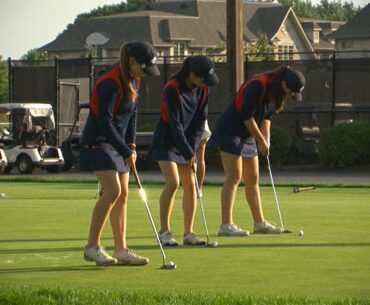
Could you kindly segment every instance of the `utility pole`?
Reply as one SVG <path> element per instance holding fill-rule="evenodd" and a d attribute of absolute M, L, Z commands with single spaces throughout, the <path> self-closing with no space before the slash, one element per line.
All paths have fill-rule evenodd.
<path fill-rule="evenodd" d="M 243 5 L 242 0 L 233 0 L 229 1 L 226 1 L 227 9 L 226 8 L 227 14 L 227 63 L 228 77 L 229 99 L 233 96 L 243 82 L 244 80 L 243 58 L 244 60 L 243 51 Z"/>

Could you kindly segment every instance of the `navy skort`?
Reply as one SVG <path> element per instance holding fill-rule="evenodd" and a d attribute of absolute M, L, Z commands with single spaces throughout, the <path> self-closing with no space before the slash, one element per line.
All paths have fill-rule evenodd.
<path fill-rule="evenodd" d="M 148 159 L 152 160 L 153 161 L 170 161 L 174 162 L 178 164 L 188 164 L 190 160 L 186 160 L 176 148 L 170 149 L 168 150 L 158 147 L 151 149 L 148 154 Z"/>
<path fill-rule="evenodd" d="M 248 158 L 252 158 L 258 155 L 258 152 L 255 139 L 254 137 L 250 137 L 246 138 L 234 135 L 224 129 L 216 127 L 212 134 L 207 147 L 210 149 L 217 149 L 227 153 Z"/>
<path fill-rule="evenodd" d="M 80 169 L 83 171 L 101 171 L 112 170 L 117 171 L 121 173 L 125 173 L 129 172 L 129 168 L 126 165 L 123 158 L 113 146 L 109 144 L 103 144 L 100 146 L 86 147 L 81 150 L 80 155 Z"/>

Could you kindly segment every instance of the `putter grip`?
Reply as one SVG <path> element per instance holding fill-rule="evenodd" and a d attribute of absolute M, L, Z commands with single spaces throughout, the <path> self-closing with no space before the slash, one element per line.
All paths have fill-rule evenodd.
<path fill-rule="evenodd" d="M 137 184 L 140 189 L 142 188 L 141 182 L 138 175 L 136 168 L 136 167 L 134 164 L 131 168 L 131 172 L 132 172 L 135 178 Z"/>

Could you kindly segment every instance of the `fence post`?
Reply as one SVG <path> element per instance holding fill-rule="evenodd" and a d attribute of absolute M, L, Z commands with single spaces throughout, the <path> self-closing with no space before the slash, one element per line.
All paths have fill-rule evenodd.
<path fill-rule="evenodd" d="M 8 102 L 11 103 L 12 103 L 13 99 L 13 77 L 12 62 L 10 56 L 8 59 Z"/>
<path fill-rule="evenodd" d="M 227 50 L 227 60 L 228 82 L 228 98 L 231 98 L 239 88 L 243 81 L 244 74 L 243 69 L 243 5 L 241 0 L 236 0 L 234 1 L 228 1 L 226 7 L 226 16 Z"/>
<path fill-rule="evenodd" d="M 89 56 L 89 101 L 91 100 L 91 96 L 92 88 L 94 80 L 94 69 L 92 59 L 93 61 L 91 54 Z"/>
<path fill-rule="evenodd" d="M 248 71 L 249 65 L 248 58 L 248 54 L 245 54 L 244 69 L 244 81 L 248 79 Z"/>
<path fill-rule="evenodd" d="M 335 116 L 336 98 L 336 75 L 337 71 L 336 62 L 336 53 L 334 50 L 332 58 L 332 94 L 331 113 L 331 125 L 332 127 L 335 123 Z"/>
<path fill-rule="evenodd" d="M 163 66 L 163 76 L 164 84 L 162 85 L 166 85 L 168 76 L 168 70 L 167 72 L 168 66 L 167 59 L 168 58 L 164 57 Z"/>
<path fill-rule="evenodd" d="M 54 57 L 55 79 L 55 104 L 54 109 L 56 110 L 55 113 L 55 118 L 56 138 L 56 145 L 59 146 L 59 141 L 60 137 L 59 132 L 59 109 L 60 111 L 59 103 L 60 87 L 59 82 L 60 72 L 59 65 L 58 56 L 56 56 Z"/>

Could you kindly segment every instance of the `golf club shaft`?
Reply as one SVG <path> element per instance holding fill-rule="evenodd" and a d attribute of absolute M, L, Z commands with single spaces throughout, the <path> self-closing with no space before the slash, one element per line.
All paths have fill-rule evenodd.
<path fill-rule="evenodd" d="M 274 195 L 275 201 L 275 202 L 277 209 L 279 217 L 282 230 L 284 230 L 284 227 L 281 213 L 278 200 L 277 195 L 275 188 L 275 186 L 272 174 L 269 157 L 267 154 L 266 159 L 267 157 L 267 162 L 268 170 L 271 182 Z"/>
<path fill-rule="evenodd" d="M 159 237 L 153 218 L 148 204 L 146 198 L 143 198 L 140 192 L 140 197 L 141 197 L 143 201 L 152 226 L 152 228 L 155 234 L 157 241 L 158 245 L 159 245 L 163 260 L 163 266 L 167 265 L 166 264 L 166 255 L 163 248 L 161 243 Z M 132 166 L 131 171 L 134 175 L 139 191 L 144 192 L 141 182 L 136 169 L 136 166 Z"/>
<path fill-rule="evenodd" d="M 101 185 L 99 181 L 98 180 L 96 194 L 95 193 L 95 198 L 99 198 L 101 194 Z"/>
<path fill-rule="evenodd" d="M 205 216 L 202 200 L 200 193 L 199 185 L 196 172 L 195 166 L 192 166 L 193 171 L 194 175 L 195 183 L 196 193 L 201 210 L 201 212 L 205 229 L 206 233 L 207 240 L 207 244 L 209 244 L 209 235 L 208 228 Z"/>

